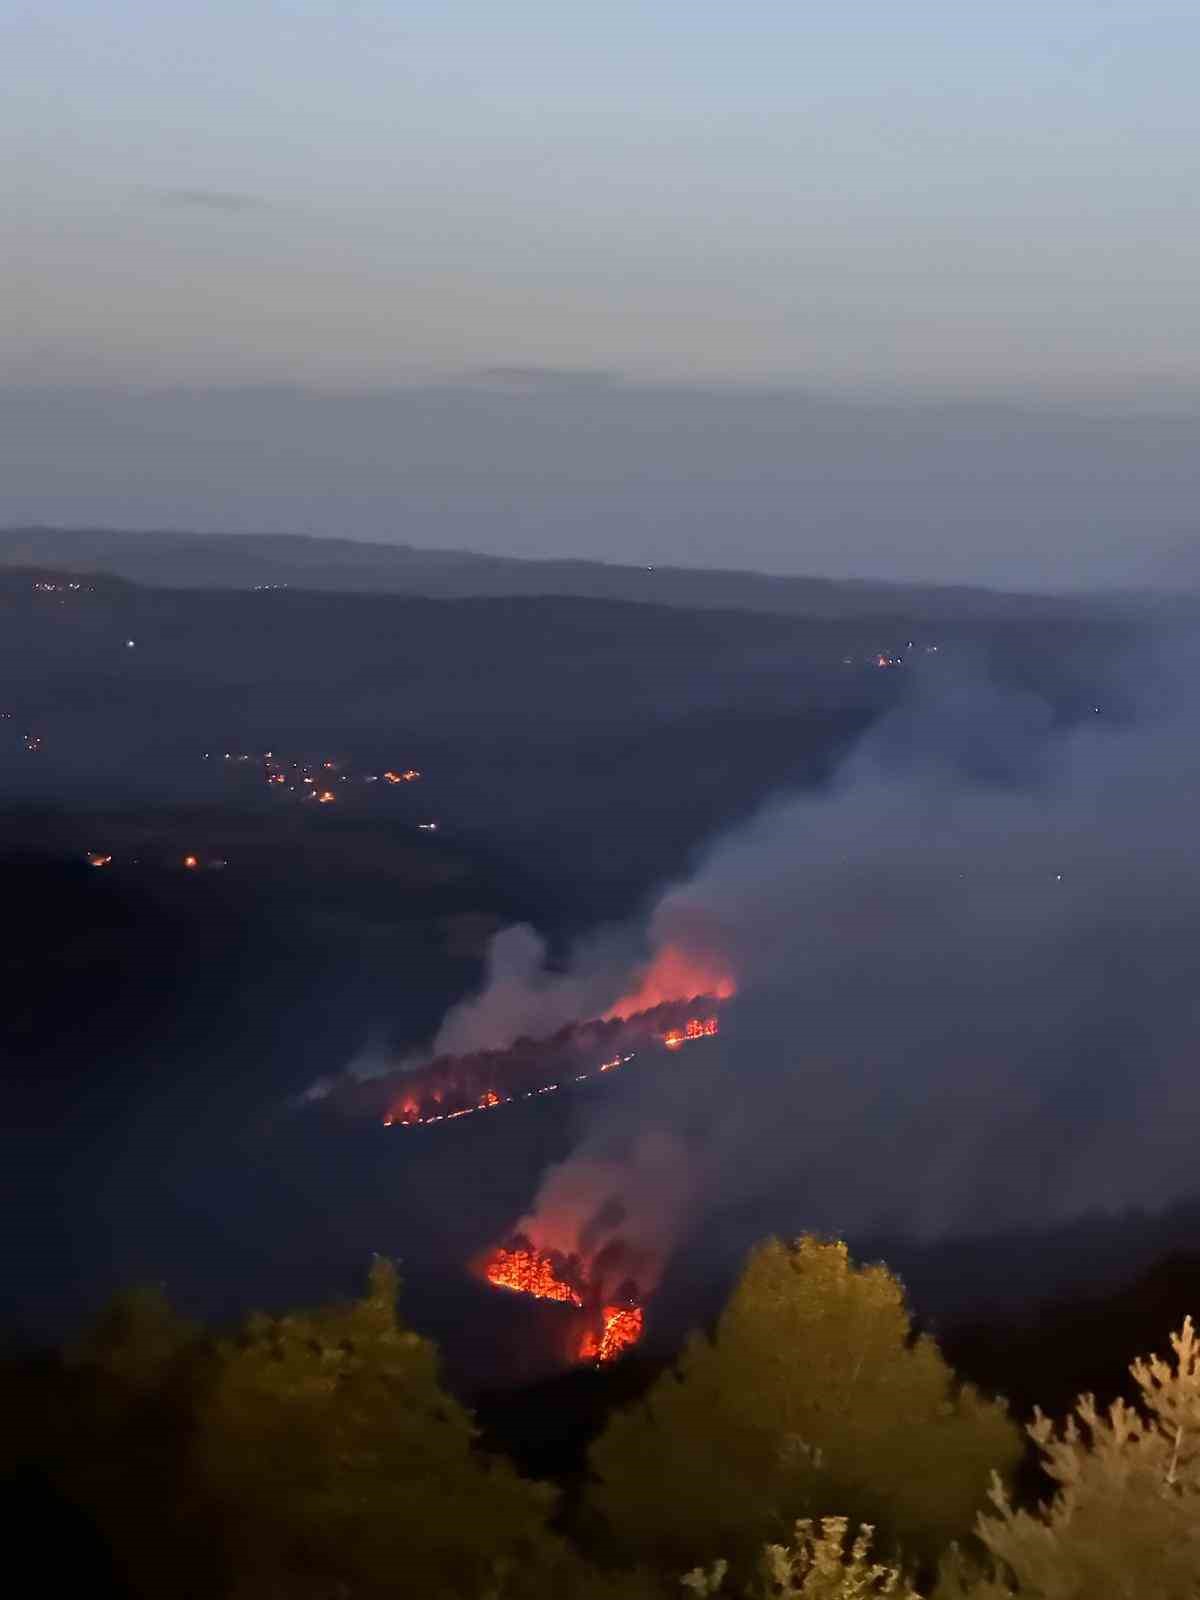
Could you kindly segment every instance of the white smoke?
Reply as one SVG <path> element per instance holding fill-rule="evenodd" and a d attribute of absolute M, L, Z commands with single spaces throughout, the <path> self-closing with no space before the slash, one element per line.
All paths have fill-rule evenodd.
<path fill-rule="evenodd" d="M 451 1008 L 444 1019 L 433 1042 L 431 1054 L 462 1054 L 477 1050 L 507 1047 L 522 1035 L 545 1036 L 567 1024 L 599 1015 L 619 990 L 623 965 L 610 946 L 593 943 L 586 952 L 580 952 L 567 971 L 557 972 L 548 968 L 546 942 L 528 925 L 509 926 L 492 937 L 487 953 L 482 990 Z"/>
<path fill-rule="evenodd" d="M 530 1212 L 520 1220 L 516 1230 L 530 1238 L 538 1249 L 581 1254 L 591 1263 L 616 1245 L 620 1248 L 608 1269 L 604 1292 L 613 1293 L 621 1279 L 632 1278 L 643 1296 L 656 1289 L 664 1265 L 682 1232 L 696 1191 L 698 1175 L 695 1159 L 682 1140 L 660 1128 L 638 1129 L 630 1139 L 613 1141 L 597 1133 L 574 1151 L 569 1159 L 546 1172 Z"/>

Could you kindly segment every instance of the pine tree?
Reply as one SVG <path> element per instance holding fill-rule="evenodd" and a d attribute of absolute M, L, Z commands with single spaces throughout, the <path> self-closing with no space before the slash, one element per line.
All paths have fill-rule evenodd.
<path fill-rule="evenodd" d="M 1039 1412 L 1029 1431 L 1043 1455 L 1045 1469 L 1058 1488 L 1051 1501 L 1033 1513 L 1014 1508 L 999 1481 L 991 1491 L 997 1514 L 980 1516 L 979 1536 L 998 1564 L 990 1580 L 956 1589 L 976 1600 L 995 1600 L 1015 1594 L 1035 1600 L 1194 1600 L 1200 1592 L 1200 1345 L 1190 1318 L 1171 1339 L 1174 1361 L 1154 1356 L 1131 1365 L 1141 1404 L 1130 1406 L 1120 1400 L 1100 1415 L 1091 1396 L 1082 1397 L 1073 1416 L 1059 1429 Z"/>
<path fill-rule="evenodd" d="M 510 1592 L 504 1576 L 523 1572 L 546 1555 L 552 1492 L 479 1453 L 470 1416 L 440 1385 L 435 1347 L 399 1322 L 395 1307 L 397 1281 L 393 1266 L 380 1260 L 372 1270 L 367 1296 L 354 1303 L 276 1318 L 253 1317 L 240 1338 L 220 1348 L 213 1382 L 200 1412 L 195 1467 L 222 1528 L 237 1595 L 294 1597 L 308 1595 L 387 1596 L 407 1592 L 433 1596 Z"/>
<path fill-rule="evenodd" d="M 98 1529 L 134 1595 L 196 1600 L 363 1600 L 411 1592 L 425 1600 L 509 1600 L 569 1590 L 582 1565 L 546 1528 L 554 1494 L 481 1452 L 470 1416 L 441 1385 L 435 1348 L 397 1318 L 395 1269 L 379 1260 L 361 1300 L 277 1317 L 253 1316 L 236 1338 L 218 1340 L 180 1320 L 159 1290 L 137 1290 L 118 1298 L 45 1385 L 38 1442 L 29 1425 L 23 1455 L 44 1463 L 55 1488 Z"/>
<path fill-rule="evenodd" d="M 901 1284 L 882 1266 L 854 1267 L 845 1245 L 806 1237 L 790 1247 L 774 1239 L 755 1250 L 712 1338 L 694 1336 L 677 1366 L 662 1377 L 639 1404 L 615 1415 L 592 1450 L 592 1506 L 605 1518 L 619 1546 L 675 1567 L 719 1554 L 739 1558 L 793 1526 L 797 1517 L 846 1513 L 880 1527 L 885 1543 L 934 1560 L 951 1539 L 966 1534 L 985 1498 L 991 1470 L 1009 1471 L 1020 1453 L 1019 1435 L 1000 1406 L 958 1383 L 931 1338 L 914 1338 Z"/>

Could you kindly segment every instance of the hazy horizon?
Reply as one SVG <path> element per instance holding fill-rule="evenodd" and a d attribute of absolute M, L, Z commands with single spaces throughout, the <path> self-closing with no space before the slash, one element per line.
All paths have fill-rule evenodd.
<path fill-rule="evenodd" d="M 798 389 L 639 383 L 604 374 L 508 369 L 447 382 L 357 393 L 298 388 L 0 388 L 0 525 L 314 535 L 504 556 L 755 571 L 769 574 L 977 585 L 1014 590 L 1194 587 L 1200 580 L 1194 508 L 1200 483 L 1195 422 L 1188 415 L 1105 414 L 997 403 L 900 402 L 824 396 Z"/>

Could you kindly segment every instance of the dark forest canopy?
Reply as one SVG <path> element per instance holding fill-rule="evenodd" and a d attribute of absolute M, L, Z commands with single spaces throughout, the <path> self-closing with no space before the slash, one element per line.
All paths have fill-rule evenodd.
<path fill-rule="evenodd" d="M 712 1335 L 695 1334 L 677 1364 L 661 1372 L 586 1374 L 593 1396 L 591 1473 L 538 1482 L 517 1473 L 443 1384 L 436 1348 L 398 1316 L 396 1270 L 377 1259 L 360 1299 L 248 1319 L 224 1333 L 184 1320 L 157 1286 L 119 1294 L 82 1335 L 54 1354 L 10 1356 L 0 1371 L 8 1428 L 0 1472 L 16 1538 L 9 1553 L 28 1556 L 50 1581 L 123 1596 L 382 1596 L 411 1592 L 467 1599 L 572 1595 L 631 1600 L 675 1593 L 687 1565 L 691 1589 L 742 1593 L 760 1559 L 778 1579 L 786 1566 L 798 1587 L 764 1592 L 844 1597 L 901 1592 L 883 1585 L 886 1568 L 907 1572 L 905 1592 L 977 1600 L 1124 1595 L 1183 1600 L 1200 1576 L 1200 1355 L 1185 1317 L 1168 1358 L 1128 1368 L 1129 1350 L 1112 1350 L 1113 1411 L 1080 1403 L 1081 1433 L 1034 1420 L 1021 1476 L 1018 1421 L 950 1368 L 932 1338 L 913 1332 L 901 1285 L 883 1265 L 856 1266 L 842 1244 L 806 1237 L 789 1246 L 771 1239 L 754 1252 Z M 864 1588 L 871 1534 L 849 1537 L 861 1520 L 873 1528 L 878 1575 Z"/>

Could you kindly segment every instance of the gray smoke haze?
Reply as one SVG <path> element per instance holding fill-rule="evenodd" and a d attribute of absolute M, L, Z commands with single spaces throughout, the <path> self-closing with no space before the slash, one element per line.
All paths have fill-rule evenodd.
<path fill-rule="evenodd" d="M 580 1254 L 592 1264 L 606 1251 L 609 1261 L 602 1289 L 611 1294 L 623 1279 L 633 1279 L 643 1296 L 656 1289 L 664 1266 L 683 1232 L 696 1200 L 697 1164 L 683 1140 L 660 1127 L 646 1127 L 612 1143 L 600 1137 L 584 1145 L 567 1160 L 548 1169 L 531 1210 L 516 1226 L 540 1248 Z"/>
<path fill-rule="evenodd" d="M 434 1040 L 430 1054 L 461 1054 L 476 1050 L 506 1047 L 523 1035 L 540 1038 L 571 1022 L 599 1015 L 616 995 L 631 960 L 627 951 L 622 957 L 618 935 L 606 934 L 578 954 L 565 973 L 547 969 L 547 944 L 532 928 L 521 923 L 502 930 L 493 937 L 486 958 L 484 984 L 478 995 L 469 997 L 448 1011 Z"/>
<path fill-rule="evenodd" d="M 650 915 L 645 943 L 652 951 L 681 938 L 724 950 L 741 983 L 719 1040 L 691 1049 L 662 1071 L 640 1071 L 635 1099 L 580 1108 L 576 1155 L 548 1173 L 531 1215 L 547 1226 L 563 1193 L 623 1201 L 625 1238 L 681 1236 L 718 1208 L 761 1204 L 766 1227 L 779 1196 L 810 1226 L 858 1235 L 883 1231 L 926 1237 L 1064 1220 L 1088 1211 L 1162 1206 L 1200 1187 L 1194 1151 L 1200 1096 L 1196 1038 L 1200 971 L 1200 716 L 1191 696 L 1200 657 L 1193 640 L 1140 677 L 1133 720 L 1110 720 L 1101 696 L 1090 723 L 1056 733 L 1045 705 L 931 668 L 904 708 L 878 725 L 825 793 L 777 799 L 748 826 L 718 842 L 690 880 L 664 893 Z M 492 987 L 459 1015 L 483 1029 L 492 1003 L 499 1017 L 586 992 L 593 981 L 584 953 L 561 978 L 540 969 L 495 962 Z M 644 1142 L 670 1130 L 672 1156 L 656 1176 Z M 627 1193 L 613 1175 L 624 1160 L 632 1174 Z"/>

